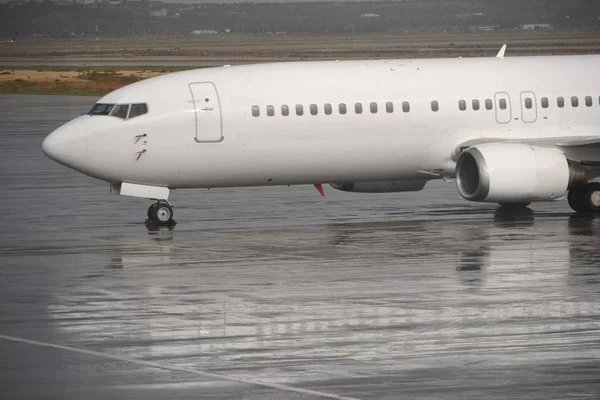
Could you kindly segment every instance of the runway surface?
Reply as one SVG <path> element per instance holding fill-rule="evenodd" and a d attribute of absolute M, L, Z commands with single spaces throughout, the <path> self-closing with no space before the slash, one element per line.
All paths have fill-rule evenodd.
<path fill-rule="evenodd" d="M 173 229 L 149 229 L 143 224 L 148 201 L 108 195 L 108 185 L 81 175 L 46 159 L 39 147 L 44 136 L 64 122 L 88 110 L 96 99 L 81 97 L 0 95 L 0 179 L 2 228 L 0 232 L 0 391 L 3 399 L 313 399 L 324 398 L 343 399 L 555 399 L 600 397 L 600 220 L 574 217 L 564 202 L 532 205 L 532 212 L 512 217 L 498 213 L 493 205 L 467 203 L 459 197 L 452 183 L 432 182 L 420 193 L 367 195 L 338 192 L 330 188 L 322 199 L 312 187 L 255 188 L 176 192 L 173 197 L 178 225 Z"/>

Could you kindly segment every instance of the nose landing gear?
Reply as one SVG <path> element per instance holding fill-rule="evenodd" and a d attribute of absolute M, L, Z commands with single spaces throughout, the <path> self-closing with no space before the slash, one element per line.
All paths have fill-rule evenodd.
<path fill-rule="evenodd" d="M 145 222 L 149 223 L 161 225 L 175 225 L 176 223 L 173 219 L 173 210 L 170 204 L 163 200 L 153 204 L 149 207 L 147 212 L 148 220 Z"/>

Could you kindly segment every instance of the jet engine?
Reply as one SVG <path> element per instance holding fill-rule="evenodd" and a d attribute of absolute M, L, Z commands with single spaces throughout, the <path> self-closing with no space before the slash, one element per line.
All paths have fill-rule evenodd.
<path fill-rule="evenodd" d="M 427 182 L 427 180 L 395 180 L 393 181 L 358 182 L 350 183 L 331 183 L 330 186 L 338 190 L 347 192 L 368 193 L 404 192 L 417 191 L 422 190 Z"/>
<path fill-rule="evenodd" d="M 534 201 L 550 201 L 564 197 L 568 189 L 577 181 L 584 180 L 585 176 L 580 165 L 570 163 L 559 149 L 538 147 L 525 144 L 507 143 L 489 143 L 471 147 L 463 151 L 458 158 L 456 166 L 456 180 L 458 191 L 463 198 L 473 201 L 507 203 L 522 203 Z"/>

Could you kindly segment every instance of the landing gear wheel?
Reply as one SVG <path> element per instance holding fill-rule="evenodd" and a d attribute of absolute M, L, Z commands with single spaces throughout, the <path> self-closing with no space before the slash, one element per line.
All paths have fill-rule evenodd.
<path fill-rule="evenodd" d="M 148 219 L 152 220 L 154 219 L 153 216 L 155 212 L 156 207 L 160 204 L 158 203 L 154 203 L 148 208 L 147 215 Z"/>
<path fill-rule="evenodd" d="M 600 183 L 596 182 L 592 182 L 587 184 L 580 188 L 575 189 L 573 194 L 569 193 L 569 203 L 576 212 L 595 214 L 600 214 Z"/>
<path fill-rule="evenodd" d="M 576 212 L 581 213 L 585 212 L 582 205 L 582 200 L 584 192 L 584 187 L 581 187 L 569 190 L 568 197 L 568 203 L 571 208 Z"/>
<path fill-rule="evenodd" d="M 174 223 L 173 218 L 173 212 L 172 208 L 169 204 L 165 203 L 154 203 L 148 210 L 148 216 L 150 220 L 154 223 L 161 224 L 161 225 L 172 224 Z"/>

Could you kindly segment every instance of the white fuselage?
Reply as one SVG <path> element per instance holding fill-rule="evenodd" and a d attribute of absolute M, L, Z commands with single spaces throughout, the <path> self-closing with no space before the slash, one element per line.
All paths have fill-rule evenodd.
<path fill-rule="evenodd" d="M 44 149 L 52 158 L 84 173 L 112 183 L 124 182 L 170 188 L 199 188 L 427 179 L 454 175 L 456 149 L 463 143 L 480 140 L 537 140 L 598 135 L 600 124 L 600 56 L 554 56 L 550 57 L 525 57 L 364 61 L 294 62 L 202 69 L 175 73 L 138 82 L 106 95 L 97 103 L 116 104 L 146 103 L 148 113 L 128 120 L 109 116 L 82 116 L 52 133 L 45 142 Z M 282 115 L 282 106 L 288 106 L 289 115 Z M 302 105 L 303 115 L 297 115 L 296 106 Z M 356 103 L 362 104 L 362 113 L 356 113 Z M 340 104 L 346 105 L 346 114 L 340 114 Z M 564 107 L 558 107 L 559 97 L 564 99 Z M 331 114 L 326 113 L 326 104 L 331 105 Z M 548 98 L 548 108 L 543 107 L 544 98 Z M 466 109 L 461 111 L 461 99 Z"/>

